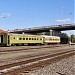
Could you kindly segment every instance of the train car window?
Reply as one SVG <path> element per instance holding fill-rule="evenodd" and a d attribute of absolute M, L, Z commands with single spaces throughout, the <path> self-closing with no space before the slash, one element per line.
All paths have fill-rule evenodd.
<path fill-rule="evenodd" d="M 57 41 L 57 39 L 54 40 Z"/>
<path fill-rule="evenodd" d="M 33 38 L 32 39 L 33 41 Z"/>
<path fill-rule="evenodd" d="M 25 40 L 25 38 L 22 39 Z"/>
<path fill-rule="evenodd" d="M 42 40 L 42 38 L 39 39 Z"/>
<path fill-rule="evenodd" d="M 51 38 L 48 40 L 53 40 Z"/>
<path fill-rule="evenodd" d="M 36 40 L 36 38 L 33 39 Z"/>
<path fill-rule="evenodd" d="M 15 38 L 16 37 L 12 38 L 15 39 Z"/>
<path fill-rule="evenodd" d="M 22 38 L 19 38 L 19 40 L 22 40 Z"/>
<path fill-rule="evenodd" d="M 48 39 L 51 40 L 53 39 Z"/>
<path fill-rule="evenodd" d="M 55 40 L 53 39 L 52 39 L 53 41 Z"/>
<path fill-rule="evenodd" d="M 25 39 L 28 40 L 28 38 Z"/>
<path fill-rule="evenodd" d="M 31 40 L 31 38 L 28 39 Z"/>

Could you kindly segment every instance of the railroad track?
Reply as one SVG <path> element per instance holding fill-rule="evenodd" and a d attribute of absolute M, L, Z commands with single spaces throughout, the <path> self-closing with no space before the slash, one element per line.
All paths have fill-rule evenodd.
<path fill-rule="evenodd" d="M 74 50 L 70 50 L 58 52 L 46 55 L 42 56 L 32 59 L 24 61 L 19 62 L 6 65 L 2 66 L 0 66 L 0 75 L 18 75 L 18 73 L 20 73 L 24 71 L 30 71 L 37 67 L 43 67 L 49 64 L 50 63 L 60 59 L 62 59 L 69 56 L 74 55 L 75 55 L 75 50 L 73 49 Z"/>
<path fill-rule="evenodd" d="M 28 50 L 35 49 L 48 48 L 58 47 L 62 47 L 66 45 L 47 45 L 45 46 L 40 46 L 36 47 L 38 46 L 34 47 L 22 48 L 18 47 L 20 48 L 16 47 L 15 48 L 14 50 L 12 46 L 12 48 L 10 47 L 7 49 L 3 48 L 5 49 L 1 48 L 0 51 L 0 53 L 5 52 L 12 52 L 19 51 Z"/>

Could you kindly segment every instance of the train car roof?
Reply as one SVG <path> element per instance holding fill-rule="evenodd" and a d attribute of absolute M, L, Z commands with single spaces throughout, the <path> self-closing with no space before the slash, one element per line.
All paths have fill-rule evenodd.
<path fill-rule="evenodd" d="M 37 35 L 25 34 L 18 34 L 10 33 L 7 35 L 19 36 L 39 36 L 41 35 Z"/>

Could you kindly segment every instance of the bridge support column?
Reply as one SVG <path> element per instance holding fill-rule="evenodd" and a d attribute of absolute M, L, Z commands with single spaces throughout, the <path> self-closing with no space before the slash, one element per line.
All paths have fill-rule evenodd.
<path fill-rule="evenodd" d="M 50 30 L 50 36 L 61 36 L 61 31 L 58 31 L 50 29 L 49 32 Z"/>
<path fill-rule="evenodd" d="M 52 29 L 48 30 L 50 31 L 50 36 L 54 35 L 53 34 L 53 30 Z"/>
<path fill-rule="evenodd" d="M 22 34 L 25 34 L 23 31 Z"/>

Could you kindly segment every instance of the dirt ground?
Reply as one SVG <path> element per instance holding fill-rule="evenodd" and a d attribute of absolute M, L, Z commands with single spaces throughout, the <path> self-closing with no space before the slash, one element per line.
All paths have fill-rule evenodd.
<path fill-rule="evenodd" d="M 73 49 L 75 49 L 75 45 L 70 46 L 66 45 L 68 46 L 56 47 L 48 48 L 34 49 L 26 50 L 18 51 L 4 52 L 0 52 L 0 63 L 8 62 L 13 61 L 15 61 L 19 59 L 24 59 L 25 60 L 36 57 L 43 55 L 49 54 L 52 53 L 59 51 Z"/>

